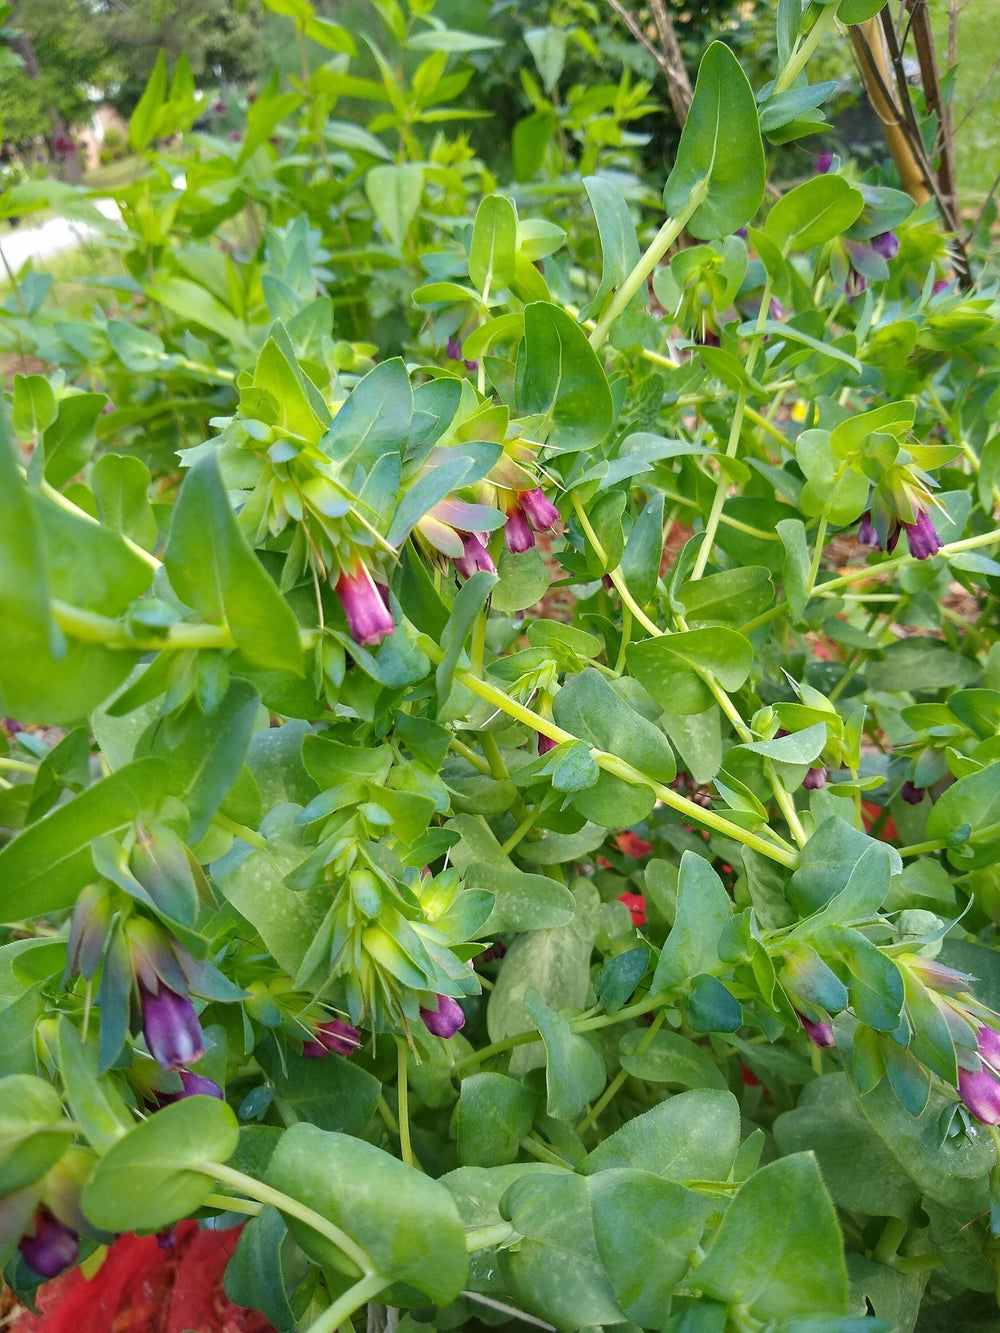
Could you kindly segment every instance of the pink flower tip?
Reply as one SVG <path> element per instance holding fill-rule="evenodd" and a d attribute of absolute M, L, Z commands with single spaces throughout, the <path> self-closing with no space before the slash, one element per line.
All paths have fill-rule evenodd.
<path fill-rule="evenodd" d="M 825 1048 L 836 1046 L 836 1039 L 832 1026 L 827 1021 L 814 1022 L 808 1019 L 796 1009 L 797 1015 L 807 1035 L 812 1043 L 818 1047 Z"/>
<path fill-rule="evenodd" d="M 439 994 L 437 1011 L 420 1007 L 420 1016 L 428 1030 L 433 1034 L 443 1038 L 451 1038 L 465 1025 L 465 1016 L 458 1002 L 450 997 Z"/>
<path fill-rule="evenodd" d="M 922 560 L 935 556 L 943 545 L 937 533 L 932 520 L 926 510 L 920 510 L 914 524 L 903 524 L 910 552 L 915 559 Z"/>
<path fill-rule="evenodd" d="M 377 645 L 394 631 L 395 626 L 391 615 L 369 570 L 363 563 L 359 563 L 352 574 L 342 574 L 335 586 L 335 590 L 345 614 L 350 632 L 355 641 L 362 646 Z"/>
<path fill-rule="evenodd" d="M 554 503 L 548 499 L 541 488 L 537 487 L 520 493 L 518 498 L 522 509 L 532 527 L 537 531 L 544 531 L 552 528 L 560 521 L 560 514 Z"/>
<path fill-rule="evenodd" d="M 820 790 L 826 785 L 827 779 L 826 769 L 823 767 L 810 767 L 803 780 L 803 788 L 807 790 Z"/>
<path fill-rule="evenodd" d="M 303 1055 L 309 1058 L 324 1058 L 329 1051 L 347 1058 L 360 1046 L 361 1034 L 357 1029 L 342 1020 L 336 1019 L 317 1025 L 314 1039 L 306 1041 L 303 1046 Z"/>

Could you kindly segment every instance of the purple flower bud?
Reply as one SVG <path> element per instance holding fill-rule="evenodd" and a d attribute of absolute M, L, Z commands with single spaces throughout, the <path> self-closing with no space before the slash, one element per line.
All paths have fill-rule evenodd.
<path fill-rule="evenodd" d="M 932 288 L 932 294 L 936 295 L 948 290 L 951 284 L 946 278 L 940 278 L 935 281 Z"/>
<path fill-rule="evenodd" d="M 450 1038 L 465 1025 L 465 1016 L 458 1002 L 451 997 L 438 995 L 438 1007 L 436 1011 L 420 1007 L 420 1016 L 428 1030 L 435 1035 L 444 1038 Z"/>
<path fill-rule="evenodd" d="M 769 315 L 772 320 L 783 320 L 785 316 L 784 308 L 776 298 L 772 298 L 769 304 Z"/>
<path fill-rule="evenodd" d="M 319 1024 L 316 1029 L 315 1038 L 304 1043 L 303 1054 L 306 1058 L 323 1058 L 331 1051 L 347 1058 L 359 1047 L 361 1035 L 357 1029 L 342 1020 L 335 1019 L 328 1022 Z"/>
<path fill-rule="evenodd" d="M 61 1222 L 43 1206 L 35 1212 L 33 1234 L 22 1236 L 18 1246 L 22 1256 L 31 1269 L 39 1276 L 47 1279 L 54 1278 L 76 1263 L 79 1250 L 78 1237 L 76 1232 Z"/>
<path fill-rule="evenodd" d="M 540 733 L 538 734 L 538 753 L 541 757 L 557 747 L 557 742 L 553 739 Z"/>
<path fill-rule="evenodd" d="M 161 983 L 157 993 L 152 992 L 140 981 L 139 986 L 142 1010 L 142 1027 L 148 1049 L 161 1068 L 174 1072 L 180 1071 L 184 1066 L 197 1062 L 205 1052 L 204 1038 L 199 1021 L 189 997 L 177 993 Z"/>
<path fill-rule="evenodd" d="M 376 645 L 393 632 L 395 627 L 392 617 L 383 600 L 367 566 L 359 562 L 353 573 L 341 575 L 335 587 L 336 593 L 346 616 L 350 632 L 355 641 L 362 646 Z"/>
<path fill-rule="evenodd" d="M 541 489 L 536 487 L 528 491 L 521 492 L 518 497 L 521 506 L 533 528 L 537 531 L 542 531 L 550 529 L 560 520 L 560 515 L 558 510 Z"/>
<path fill-rule="evenodd" d="M 836 1045 L 835 1035 L 831 1025 L 827 1021 L 814 1022 L 809 1020 L 800 1012 L 796 1010 L 797 1015 L 807 1035 L 814 1045 L 821 1048 L 832 1047 Z"/>
<path fill-rule="evenodd" d="M 910 553 L 916 559 L 923 560 L 936 555 L 943 545 L 937 533 L 932 520 L 926 510 L 920 510 L 915 523 L 902 525 L 905 530 Z"/>
<path fill-rule="evenodd" d="M 79 975 L 88 981 L 94 976 L 107 942 L 114 913 L 112 901 L 106 892 L 97 886 L 88 886 L 80 892 L 73 910 L 67 950 L 66 978 Z"/>
<path fill-rule="evenodd" d="M 914 805 L 920 804 L 926 792 L 926 788 L 916 786 L 911 780 L 906 780 L 903 784 L 900 794 L 903 800 L 908 803 Z"/>
<path fill-rule="evenodd" d="M 212 1080 L 184 1069 L 178 1072 L 183 1088 L 178 1092 L 157 1092 L 156 1097 L 160 1106 L 172 1104 L 192 1096 L 203 1095 L 224 1100 L 224 1095 L 220 1086 Z"/>
<path fill-rule="evenodd" d="M 899 241 L 896 233 L 890 230 L 872 237 L 869 243 L 876 253 L 887 261 L 895 258 L 899 250 Z"/>
<path fill-rule="evenodd" d="M 508 550 L 513 553 L 524 553 L 535 546 L 535 538 L 524 511 L 518 505 L 508 511 L 504 530 L 505 542 Z"/>
<path fill-rule="evenodd" d="M 170 1226 L 155 1233 L 156 1244 L 160 1250 L 166 1253 L 172 1252 L 176 1245 L 177 1233 L 175 1226 Z"/>
<path fill-rule="evenodd" d="M 1000 1035 L 991 1027 L 984 1025 L 979 1028 L 977 1035 L 977 1046 L 980 1059 L 1000 1077 Z"/>
<path fill-rule="evenodd" d="M 859 523 L 857 538 L 859 544 L 881 550 L 877 532 L 871 519 L 870 511 L 865 511 Z"/>
<path fill-rule="evenodd" d="M 852 300 L 857 296 L 864 293 L 867 287 L 867 279 L 865 275 L 857 271 L 853 266 L 849 267 L 844 286 L 844 291 L 848 298 Z"/>
<path fill-rule="evenodd" d="M 462 536 L 464 552 L 463 556 L 455 558 L 454 563 L 457 571 L 464 578 L 470 578 L 477 570 L 495 574 L 496 568 L 494 563 L 481 539 L 476 534 L 468 533 Z"/>
<path fill-rule="evenodd" d="M 805 776 L 802 785 L 805 790 L 821 790 L 826 784 L 827 776 L 825 767 L 810 767 Z"/>
<path fill-rule="evenodd" d="M 960 1098 L 976 1118 L 987 1125 L 1000 1125 L 1000 1080 L 996 1075 L 1000 1070 L 1000 1036 L 991 1028 L 985 1025 L 979 1028 L 977 1035 L 977 1051 L 983 1066 L 977 1073 L 959 1068 L 958 1087 Z"/>
<path fill-rule="evenodd" d="M 829 172 L 832 166 L 834 154 L 828 150 L 817 155 L 814 165 L 815 174 L 825 174 Z"/>
<path fill-rule="evenodd" d="M 740 226 L 734 234 L 744 240 L 748 240 L 748 230 L 746 226 Z"/>
<path fill-rule="evenodd" d="M 467 371 L 474 372 L 478 370 L 479 364 L 478 360 L 464 359 L 464 365 Z"/>
<path fill-rule="evenodd" d="M 460 341 L 457 337 L 452 336 L 448 339 L 446 347 L 446 354 L 449 359 L 454 360 L 458 360 L 462 359 L 462 345 Z"/>

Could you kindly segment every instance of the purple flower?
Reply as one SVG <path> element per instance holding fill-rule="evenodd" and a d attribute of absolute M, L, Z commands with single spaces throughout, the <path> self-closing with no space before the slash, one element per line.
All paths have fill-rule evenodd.
<path fill-rule="evenodd" d="M 871 519 L 870 511 L 865 511 L 859 523 L 857 538 L 859 544 L 881 550 L 877 532 Z"/>
<path fill-rule="evenodd" d="M 740 226 L 734 234 L 744 240 L 748 240 L 748 228 L 745 226 Z"/>
<path fill-rule="evenodd" d="M 899 241 L 896 233 L 890 230 L 876 235 L 870 241 L 871 248 L 885 260 L 892 260 L 899 252 Z"/>
<path fill-rule="evenodd" d="M 480 537 L 472 533 L 465 533 L 462 537 L 464 551 L 462 556 L 455 558 L 454 563 L 457 571 L 464 578 L 470 578 L 476 571 L 483 571 L 496 574 L 496 567 Z"/>
<path fill-rule="evenodd" d="M 153 993 L 140 981 L 139 986 L 142 1010 L 142 1026 L 148 1049 L 159 1065 L 168 1071 L 177 1072 L 187 1065 L 197 1062 L 205 1052 L 204 1038 L 199 1021 L 189 997 L 177 993 L 161 983 L 157 992 Z"/>
<path fill-rule="evenodd" d="M 844 286 L 844 291 L 848 298 L 852 300 L 857 296 L 864 293 L 867 287 L 867 277 L 851 265 L 848 270 Z"/>
<path fill-rule="evenodd" d="M 467 371 L 473 372 L 478 370 L 479 362 L 476 360 L 464 359 L 464 365 Z"/>
<path fill-rule="evenodd" d="M 542 531 L 550 529 L 559 521 L 560 517 L 559 511 L 539 487 L 527 491 L 521 492 L 518 497 L 520 505 L 532 526 L 537 531 Z"/>
<path fill-rule="evenodd" d="M 156 1092 L 157 1103 L 162 1106 L 174 1103 L 195 1095 L 204 1095 L 224 1100 L 224 1095 L 220 1086 L 212 1080 L 185 1069 L 179 1071 L 182 1088 L 180 1092 Z"/>
<path fill-rule="evenodd" d="M 458 360 L 462 359 L 462 343 L 457 337 L 453 336 L 448 339 L 446 347 L 446 354 L 449 359 L 454 360 Z"/>
<path fill-rule="evenodd" d="M 984 1026 L 977 1032 L 977 1051 L 983 1066 L 977 1073 L 959 1069 L 958 1088 L 960 1098 L 976 1118 L 987 1125 L 1000 1125 L 1000 1080 L 997 1076 L 1000 1071 L 1000 1036 L 991 1028 Z"/>
<path fill-rule="evenodd" d="M 800 1012 L 796 1010 L 797 1015 L 810 1040 L 818 1047 L 823 1048 L 831 1047 L 837 1044 L 831 1024 L 825 1021 L 815 1022 L 810 1021 Z"/>
<path fill-rule="evenodd" d="M 438 1007 L 436 1011 L 420 1007 L 420 1016 L 428 1030 L 435 1035 L 444 1038 L 450 1038 L 465 1025 L 465 1016 L 458 1002 L 451 997 L 438 995 Z"/>
<path fill-rule="evenodd" d="M 524 511 L 520 506 L 516 506 L 508 512 L 504 530 L 505 542 L 508 550 L 513 553 L 524 553 L 535 546 L 535 538 Z"/>
<path fill-rule="evenodd" d="M 313 1039 L 304 1042 L 302 1054 L 307 1058 L 324 1058 L 330 1051 L 345 1057 L 350 1056 L 360 1045 L 360 1031 L 338 1018 L 318 1025 Z"/>
<path fill-rule="evenodd" d="M 943 545 L 937 533 L 932 520 L 926 510 L 919 510 L 915 524 L 903 524 L 910 552 L 915 559 L 923 560 L 936 555 Z"/>
<path fill-rule="evenodd" d="M 785 313 L 783 306 L 776 298 L 772 298 L 769 304 L 769 315 L 771 319 L 778 321 L 784 319 Z"/>
<path fill-rule="evenodd" d="M 387 608 L 367 566 L 359 562 L 353 573 L 341 575 L 334 588 L 346 616 L 350 632 L 355 641 L 362 646 L 376 645 L 393 632 L 395 627 L 391 614 Z"/>
<path fill-rule="evenodd" d="M 818 790 L 823 788 L 826 784 L 827 778 L 826 769 L 823 767 L 811 767 L 805 776 L 802 785 L 805 790 Z"/>
<path fill-rule="evenodd" d="M 814 165 L 815 174 L 825 174 L 829 172 L 832 166 L 834 154 L 831 151 L 827 150 L 817 155 Z"/>
<path fill-rule="evenodd" d="M 916 786 L 911 780 L 906 780 L 903 784 L 900 794 L 903 800 L 910 804 L 917 805 L 921 802 L 926 792 L 926 788 Z"/>
<path fill-rule="evenodd" d="M 948 290 L 951 284 L 948 279 L 940 278 L 935 281 L 932 288 L 932 294 L 935 295 Z"/>
<path fill-rule="evenodd" d="M 35 1212 L 33 1234 L 22 1236 L 18 1246 L 22 1256 L 31 1269 L 39 1276 L 47 1279 L 55 1277 L 77 1262 L 79 1247 L 77 1233 L 61 1222 L 43 1206 Z"/>
<path fill-rule="evenodd" d="M 541 757 L 557 747 L 557 742 L 553 739 L 540 733 L 538 734 L 538 753 Z"/>

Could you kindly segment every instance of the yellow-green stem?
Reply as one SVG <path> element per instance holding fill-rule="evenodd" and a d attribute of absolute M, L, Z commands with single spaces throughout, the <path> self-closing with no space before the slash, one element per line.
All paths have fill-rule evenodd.
<path fill-rule="evenodd" d="M 389 1284 L 390 1280 L 377 1273 L 369 1273 L 345 1292 L 314 1321 L 305 1333 L 334 1333 L 362 1306 L 370 1301 Z"/>
<path fill-rule="evenodd" d="M 410 1128 L 408 1116 L 408 1048 L 404 1038 L 397 1037 L 397 1080 L 398 1122 L 401 1156 L 406 1165 L 414 1166 L 414 1162 L 410 1139 Z"/>

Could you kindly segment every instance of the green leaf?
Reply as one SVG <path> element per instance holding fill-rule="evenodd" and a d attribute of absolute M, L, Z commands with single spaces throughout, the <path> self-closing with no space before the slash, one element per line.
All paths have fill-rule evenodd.
<path fill-rule="evenodd" d="M 727 1088 L 726 1081 L 714 1059 L 687 1037 L 664 1029 L 657 1032 L 650 1042 L 648 1031 L 636 1027 L 625 1032 L 619 1041 L 619 1059 L 622 1069 L 634 1077 L 650 1082 L 667 1084 L 685 1089 L 702 1088 Z"/>
<path fill-rule="evenodd" d="M 9 842 L 0 852 L 0 921 L 17 921 L 72 906 L 77 892 L 94 877 L 91 842 L 102 835 L 120 832 L 161 800 L 166 788 L 168 769 L 161 759 L 145 758 L 126 765 L 59 807 Z"/>
<path fill-rule="evenodd" d="M 46 428 L 43 439 L 45 480 L 58 489 L 66 485 L 84 466 L 91 456 L 95 442 L 95 426 L 107 401 L 106 395 L 99 393 L 80 393 L 61 398 L 54 419 Z M 127 456 L 107 455 L 107 458 Z"/>
<path fill-rule="evenodd" d="M 701 714 L 713 706 L 716 702 L 705 677 L 713 677 L 729 693 L 742 687 L 750 675 L 754 660 L 753 648 L 744 636 L 729 628 L 719 626 L 661 636 L 628 645 L 627 658 L 630 671 L 669 715 Z"/>
<path fill-rule="evenodd" d="M 534 988 L 529 988 L 524 995 L 524 1007 L 541 1035 L 546 1053 L 547 1112 L 555 1120 L 571 1120 L 579 1116 L 587 1104 L 603 1090 L 605 1083 L 604 1065 L 598 1050 L 581 1035 L 572 1033 L 568 1019 L 547 1006 Z"/>
<path fill-rule="evenodd" d="M 291 609 L 254 554 L 231 509 L 214 454 L 207 454 L 198 460 L 187 475 L 174 509 L 163 562 L 177 595 L 208 622 L 227 624 L 241 652 L 254 666 L 302 672 L 302 660 L 297 623 Z"/>
<path fill-rule="evenodd" d="M 60 1072 L 72 1115 L 90 1144 L 99 1152 L 109 1149 L 132 1127 L 134 1121 L 122 1099 L 108 1076 L 98 1076 L 98 1051 L 83 1041 L 75 1025 L 64 1015 L 59 1015 L 57 1036 Z"/>
<path fill-rule="evenodd" d="M 130 147 L 137 152 L 142 152 L 150 143 L 154 135 L 158 116 L 167 94 L 166 54 L 160 49 L 154 67 L 146 87 L 130 119 L 128 138 Z"/>
<path fill-rule="evenodd" d="M 782 519 L 775 526 L 785 550 L 785 557 L 783 577 L 785 594 L 792 612 L 793 620 L 799 620 L 808 599 L 809 579 L 811 564 L 804 524 L 798 519 Z"/>
<path fill-rule="evenodd" d="M 922 637 L 897 640 L 884 649 L 881 660 L 869 660 L 865 666 L 865 678 L 870 690 L 892 692 L 902 690 L 934 690 L 944 688 L 962 688 L 970 685 L 979 679 L 981 671 L 975 660 L 954 651 L 938 640 Z"/>
<path fill-rule="evenodd" d="M 627 203 L 619 189 L 609 181 L 597 176 L 586 176 L 583 181 L 596 219 L 602 254 L 602 267 L 600 284 L 589 308 L 597 317 L 639 262 L 640 252 L 635 226 Z M 613 331 L 622 320 L 622 328 L 636 314 L 641 315 L 647 306 L 646 287 L 642 285 L 626 309 L 612 325 Z"/>
<path fill-rule="evenodd" d="M 679 876 L 676 913 L 673 926 L 661 952 L 651 988 L 653 994 L 682 983 L 697 974 L 714 970 L 719 963 L 718 944 L 722 933 L 732 920 L 733 904 L 720 879 L 707 860 L 690 851 L 682 856 Z"/>
<path fill-rule="evenodd" d="M 769 572 L 765 567 L 746 566 L 720 572 L 698 580 L 683 583 L 679 591 L 679 599 L 689 619 L 696 622 L 725 621 L 741 624 L 766 609 L 774 602 L 774 592 Z"/>
<path fill-rule="evenodd" d="M 0 1080 L 0 1193 L 5 1195 L 28 1185 L 42 1177 L 63 1155 L 71 1139 L 72 1127 L 63 1117 L 59 1093 L 47 1081 L 29 1074 L 14 1074 Z"/>
<path fill-rule="evenodd" d="M 296 1320 L 286 1293 L 297 1285 L 294 1278 L 306 1276 L 295 1271 L 299 1267 L 305 1268 L 305 1264 L 296 1265 L 294 1256 L 287 1255 L 284 1246 L 287 1230 L 280 1213 L 268 1204 L 258 1216 L 251 1218 L 243 1228 L 235 1251 L 225 1271 L 225 1293 L 234 1304 L 259 1310 L 278 1333 L 294 1333 Z"/>
<path fill-rule="evenodd" d="M 534 302 L 525 306 L 523 356 L 518 368 L 516 394 L 519 411 L 549 419 L 551 426 L 546 442 L 548 449 L 562 453 L 589 449 L 603 442 L 613 425 L 613 406 L 611 392 L 603 366 L 579 325 L 562 309 L 547 302 Z"/>
<path fill-rule="evenodd" d="M 239 319 L 214 295 L 205 286 L 181 277 L 165 276 L 147 285 L 144 290 L 148 299 L 165 307 L 185 323 L 194 323 L 218 335 L 241 349 L 248 346 L 248 334 L 245 324 Z"/>
<path fill-rule="evenodd" d="M 729 1207 L 708 1256 L 698 1268 L 695 1283 L 704 1294 L 746 1309 L 752 1317 L 762 1320 L 847 1313 L 847 1279 L 841 1234 L 834 1209 L 812 1153 L 802 1153 L 774 1162 L 758 1171 L 741 1187 Z"/>
<path fill-rule="evenodd" d="M 195 1096 L 162 1108 L 148 1119 L 135 1125 L 97 1164 L 82 1194 L 81 1203 L 87 1218 L 98 1228 L 113 1232 L 162 1229 L 195 1211 L 216 1187 L 211 1175 L 193 1168 L 202 1163 L 223 1163 L 234 1153 L 240 1136 L 235 1116 L 228 1105 L 213 1097 Z"/>
<path fill-rule="evenodd" d="M 1000 821 L 1000 763 L 994 762 L 978 772 L 972 773 L 949 786 L 932 807 L 927 819 L 926 829 L 927 837 L 945 839 L 953 837 L 964 825 L 972 827 L 971 841 L 976 841 L 977 831 L 988 828 L 992 830 L 990 837 L 994 839 L 996 826 Z"/>
<path fill-rule="evenodd" d="M 369 473 L 385 455 L 401 455 L 410 432 L 413 409 L 413 397 L 408 374 L 402 360 L 397 357 L 380 363 L 357 383 L 335 416 L 322 442 L 322 448 L 335 462 L 348 462 L 365 474 Z"/>
<path fill-rule="evenodd" d="M 625 544 L 621 560 L 621 571 L 632 594 L 641 605 L 654 599 L 663 549 L 663 523 L 664 497 L 658 493 L 648 500 L 637 517 Z"/>
<path fill-rule="evenodd" d="M 859 216 L 864 204 L 863 196 L 839 174 L 826 174 L 813 177 L 787 192 L 774 206 L 766 219 L 764 231 L 786 255 L 792 249 L 806 250 L 822 244 L 846 231 Z"/>
<path fill-rule="evenodd" d="M 453 687 L 453 678 L 466 641 L 476 620 L 497 582 L 497 577 L 485 571 L 480 570 L 464 583 L 456 596 L 451 613 L 440 640 L 444 655 L 436 670 L 435 678 L 438 697 L 438 717 L 445 713 Z"/>
<path fill-rule="evenodd" d="M 628 705 L 612 688 L 596 668 L 589 668 L 570 677 L 556 695 L 553 704 L 553 717 L 557 724 L 601 750 L 626 757 L 629 763 L 659 782 L 671 782 L 676 774 L 676 765 L 672 749 L 664 734 L 657 727 Z"/>
<path fill-rule="evenodd" d="M 157 521 L 148 494 L 151 481 L 149 470 L 141 459 L 131 455 L 106 454 L 97 460 L 91 472 L 91 482 L 101 520 L 107 526 L 136 542 L 147 550 L 152 550 L 156 545 L 158 533 Z"/>
<path fill-rule="evenodd" d="M 735 56 L 723 42 L 712 42 L 701 61 L 691 108 L 684 126 L 673 167 L 664 189 L 663 199 L 666 212 L 675 218 L 687 208 L 692 194 L 704 181 L 708 184 L 705 198 L 686 225 L 691 236 L 706 240 L 727 236 L 752 219 L 763 201 L 765 182 L 764 154 L 753 91 Z"/>
<path fill-rule="evenodd" d="M 54 421 L 56 414 L 56 399 L 47 378 L 39 374 L 25 375 L 15 374 L 11 418 L 11 422 L 15 435 L 24 443 L 37 443 L 45 430 Z"/>
<path fill-rule="evenodd" d="M 440 1306 L 454 1301 L 465 1284 L 468 1268 L 464 1231 L 453 1197 L 443 1185 L 361 1139 L 325 1131 L 301 1122 L 285 1131 L 267 1169 L 267 1182 L 327 1218 L 347 1234 L 369 1255 L 375 1268 L 382 1276 L 411 1284 Z M 339 1251 L 295 1218 L 288 1217 L 289 1230 L 310 1257 L 343 1269 L 344 1261 Z"/>
<path fill-rule="evenodd" d="M 587 1177 L 597 1249 L 625 1315 L 634 1324 L 654 1329 L 663 1327 L 669 1315 L 672 1291 L 689 1270 L 692 1253 L 696 1251 L 707 1219 L 714 1206 L 713 1201 L 645 1170 L 612 1169 Z"/>
<path fill-rule="evenodd" d="M 398 164 L 380 164 L 370 169 L 365 177 L 365 191 L 377 220 L 397 250 L 401 249 L 422 198 L 424 182 L 423 166 L 413 163 Z"/>
<path fill-rule="evenodd" d="M 549 590 L 550 576 L 543 557 L 536 547 L 522 553 L 514 553 L 507 550 L 502 551 L 498 563 L 498 582 L 493 594 L 492 607 L 502 614 L 512 615 L 537 605 Z"/>
<path fill-rule="evenodd" d="M 356 1063 L 332 1053 L 321 1059 L 310 1059 L 287 1047 L 281 1046 L 269 1033 L 257 1047 L 255 1054 L 273 1088 L 287 1122 L 309 1122 L 323 1130 L 360 1135 L 374 1114 L 381 1090 L 378 1080 Z"/>
<path fill-rule="evenodd" d="M 581 1174 L 591 1176 L 614 1168 L 636 1168 L 679 1183 L 687 1181 L 722 1181 L 728 1178 L 739 1145 L 740 1119 L 738 1103 L 730 1092 L 713 1089 L 699 1089 L 672 1096 L 650 1110 L 630 1120 L 583 1159 L 578 1168 Z"/>
<path fill-rule="evenodd" d="M 850 25 L 865 22 L 874 17 L 884 8 L 886 0 L 840 0 L 837 12 L 838 19 L 843 23 Z"/>
<path fill-rule="evenodd" d="M 530 1132 L 535 1108 L 535 1096 L 520 1082 L 500 1073 L 479 1073 L 463 1079 L 456 1117 L 459 1162 L 468 1166 L 491 1167 L 513 1162 L 518 1155 L 520 1140 Z"/>
<path fill-rule="evenodd" d="M 500 1210 L 522 1238 L 515 1249 L 500 1250 L 498 1259 L 505 1282 L 509 1284 L 518 1303 L 562 1329 L 621 1323 L 623 1316 L 596 1246 L 588 1182 L 567 1172 L 557 1176 L 525 1176 L 511 1184 L 500 1203 Z"/>
<path fill-rule="evenodd" d="M 509 287 L 513 281 L 517 243 L 517 217 L 513 204 L 503 195 L 493 194 L 485 197 L 479 205 L 474 225 L 469 257 L 469 273 L 472 281 L 481 293 L 494 292 L 499 288 Z"/>
<path fill-rule="evenodd" d="M 574 916 L 574 899 L 569 890 L 548 876 L 526 873 L 513 866 L 476 861 L 463 868 L 463 877 L 466 888 L 472 890 L 485 890 L 493 896 L 493 906 L 489 916 L 475 933 L 478 938 L 491 938 L 500 934 L 524 932 L 567 925 Z"/>

